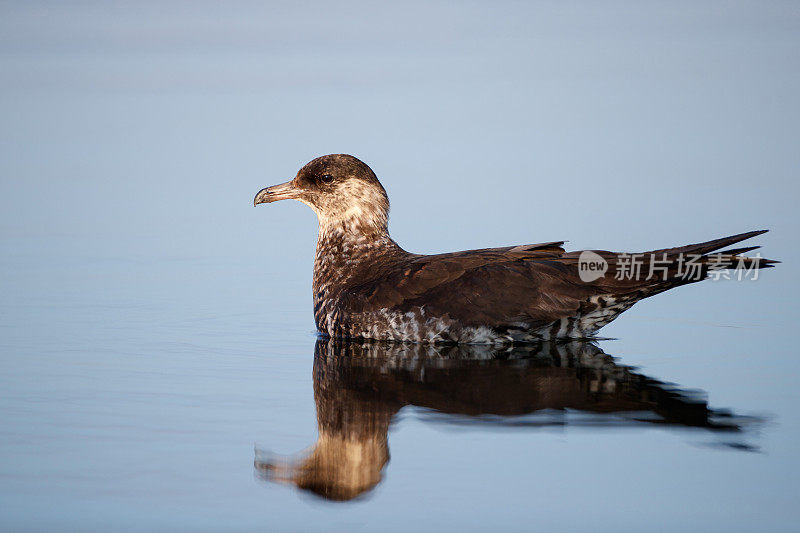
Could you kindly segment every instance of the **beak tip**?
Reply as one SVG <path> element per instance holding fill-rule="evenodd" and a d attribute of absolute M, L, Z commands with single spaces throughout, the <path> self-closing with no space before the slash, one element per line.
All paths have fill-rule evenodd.
<path fill-rule="evenodd" d="M 295 198 L 297 197 L 297 192 L 291 181 L 278 185 L 265 188 L 258 192 L 254 198 L 253 205 L 256 206 L 263 203 L 269 203 L 284 199 Z"/>
<path fill-rule="evenodd" d="M 269 193 L 268 189 L 263 189 L 257 193 L 254 198 L 253 203 L 254 207 L 260 204 L 268 202 L 269 197 Z"/>

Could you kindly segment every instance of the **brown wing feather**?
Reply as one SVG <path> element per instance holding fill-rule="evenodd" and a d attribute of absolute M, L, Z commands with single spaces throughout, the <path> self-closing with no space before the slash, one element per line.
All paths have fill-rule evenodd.
<path fill-rule="evenodd" d="M 356 287 L 351 291 L 347 307 L 354 311 L 361 311 L 376 307 L 405 312 L 423 306 L 431 316 L 444 316 L 458 320 L 464 325 L 499 327 L 520 322 L 544 326 L 562 317 L 574 315 L 589 296 L 605 292 L 603 288 L 582 283 L 578 276 L 577 266 L 560 261 L 564 253 L 561 241 L 541 244 L 467 251 L 427 256 L 411 256 L 401 265 L 387 265 L 383 272 L 375 272 L 373 280 Z"/>

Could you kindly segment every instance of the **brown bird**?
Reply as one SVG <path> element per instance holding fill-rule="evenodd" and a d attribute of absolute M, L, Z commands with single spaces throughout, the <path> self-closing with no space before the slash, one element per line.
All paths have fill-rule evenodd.
<path fill-rule="evenodd" d="M 495 344 L 526 343 L 558 338 L 589 338 L 641 299 L 736 268 L 750 272 L 773 265 L 775 261 L 740 255 L 758 246 L 714 252 L 767 231 L 753 231 L 702 243 L 635 254 L 622 254 L 599 250 L 567 252 L 562 248 L 563 241 L 430 255 L 412 254 L 401 248 L 388 234 L 389 201 L 386 192 L 369 166 L 351 155 L 336 154 L 319 157 L 306 164 L 291 181 L 263 189 L 255 196 L 254 205 L 295 198 L 311 207 L 318 216 L 319 228 L 313 275 L 314 311 L 317 328 L 324 337 L 441 343 Z"/>

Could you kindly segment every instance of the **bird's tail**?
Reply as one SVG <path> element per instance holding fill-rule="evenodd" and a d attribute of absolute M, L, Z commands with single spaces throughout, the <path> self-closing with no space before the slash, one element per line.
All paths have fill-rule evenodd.
<path fill-rule="evenodd" d="M 757 230 L 700 243 L 679 247 L 648 252 L 656 257 L 665 255 L 677 261 L 683 257 L 685 261 L 692 257 L 705 267 L 725 268 L 729 269 L 740 268 L 769 268 L 780 262 L 764 258 L 759 255 L 752 257 L 741 255 L 761 248 L 758 246 L 751 246 L 717 251 L 732 245 L 768 232 L 768 230 Z"/>
<path fill-rule="evenodd" d="M 596 250 L 588 250 L 564 254 L 560 261 L 575 268 L 581 283 L 592 287 L 598 293 L 585 302 L 579 313 L 585 322 L 584 332 L 591 335 L 614 319 L 637 302 L 675 287 L 708 279 L 757 279 L 759 269 L 772 267 L 779 262 L 760 257 L 760 254 L 748 256 L 743 255 L 756 249 L 760 246 L 727 248 L 735 244 L 766 232 L 768 230 L 759 230 L 740 234 L 695 244 L 640 253 L 618 253 Z"/>
<path fill-rule="evenodd" d="M 582 281 L 592 284 L 610 294 L 629 297 L 634 301 L 657 294 L 674 287 L 700 281 L 709 278 L 744 279 L 745 275 L 756 278 L 758 270 L 771 267 L 780 262 L 764 258 L 759 254 L 747 256 L 743 254 L 759 249 L 759 246 L 727 248 L 737 243 L 765 233 L 767 229 L 734 235 L 700 243 L 639 253 L 618 253 L 596 250 L 564 254 L 561 260 L 576 265 Z M 600 270 L 585 270 L 593 261 L 599 261 Z"/>
<path fill-rule="evenodd" d="M 735 248 L 727 248 L 735 244 L 767 232 L 769 230 L 758 230 L 725 237 L 705 242 L 665 249 L 654 250 L 642 254 L 640 274 L 646 283 L 635 288 L 644 291 L 644 296 L 651 296 L 677 286 L 700 281 L 710 278 L 726 278 L 737 277 L 741 280 L 745 275 L 753 276 L 758 270 L 772 267 L 779 262 L 762 257 L 758 254 L 749 256 L 743 255 L 760 248 L 760 246 L 751 246 Z M 621 256 L 618 254 L 615 265 L 618 270 L 625 265 L 620 263 Z M 646 270 L 647 276 L 642 274 Z M 735 271 L 732 275 L 729 270 Z"/>
<path fill-rule="evenodd" d="M 651 254 L 661 254 L 666 253 L 671 256 L 687 255 L 691 254 L 704 256 L 737 243 L 768 232 L 770 230 L 758 230 L 725 237 L 705 242 L 667 249 L 656 250 L 646 253 Z M 723 251 L 718 253 L 725 255 L 731 255 L 736 256 L 760 248 L 760 246 L 751 246 Z M 765 268 L 779 262 L 760 258 L 763 263 L 760 267 Z"/>

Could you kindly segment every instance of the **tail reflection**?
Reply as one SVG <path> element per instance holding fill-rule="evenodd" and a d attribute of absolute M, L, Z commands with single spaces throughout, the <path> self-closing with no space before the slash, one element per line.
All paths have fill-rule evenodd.
<path fill-rule="evenodd" d="M 485 346 L 434 346 L 382 343 L 356 343 L 329 339 L 316 341 L 314 362 L 314 389 L 319 437 L 312 450 L 299 459 L 289 460 L 257 455 L 255 465 L 258 475 L 267 480 L 288 483 L 331 500 L 348 500 L 368 492 L 381 481 L 383 467 L 389 462 L 388 430 L 393 417 L 403 406 L 425 407 L 438 422 L 524 426 L 661 424 L 666 426 L 702 428 L 714 431 L 740 432 L 746 419 L 710 409 L 701 394 L 683 391 L 620 365 L 594 344 L 586 342 L 553 343 L 504 349 Z M 732 446 L 748 449 L 741 443 Z"/>

